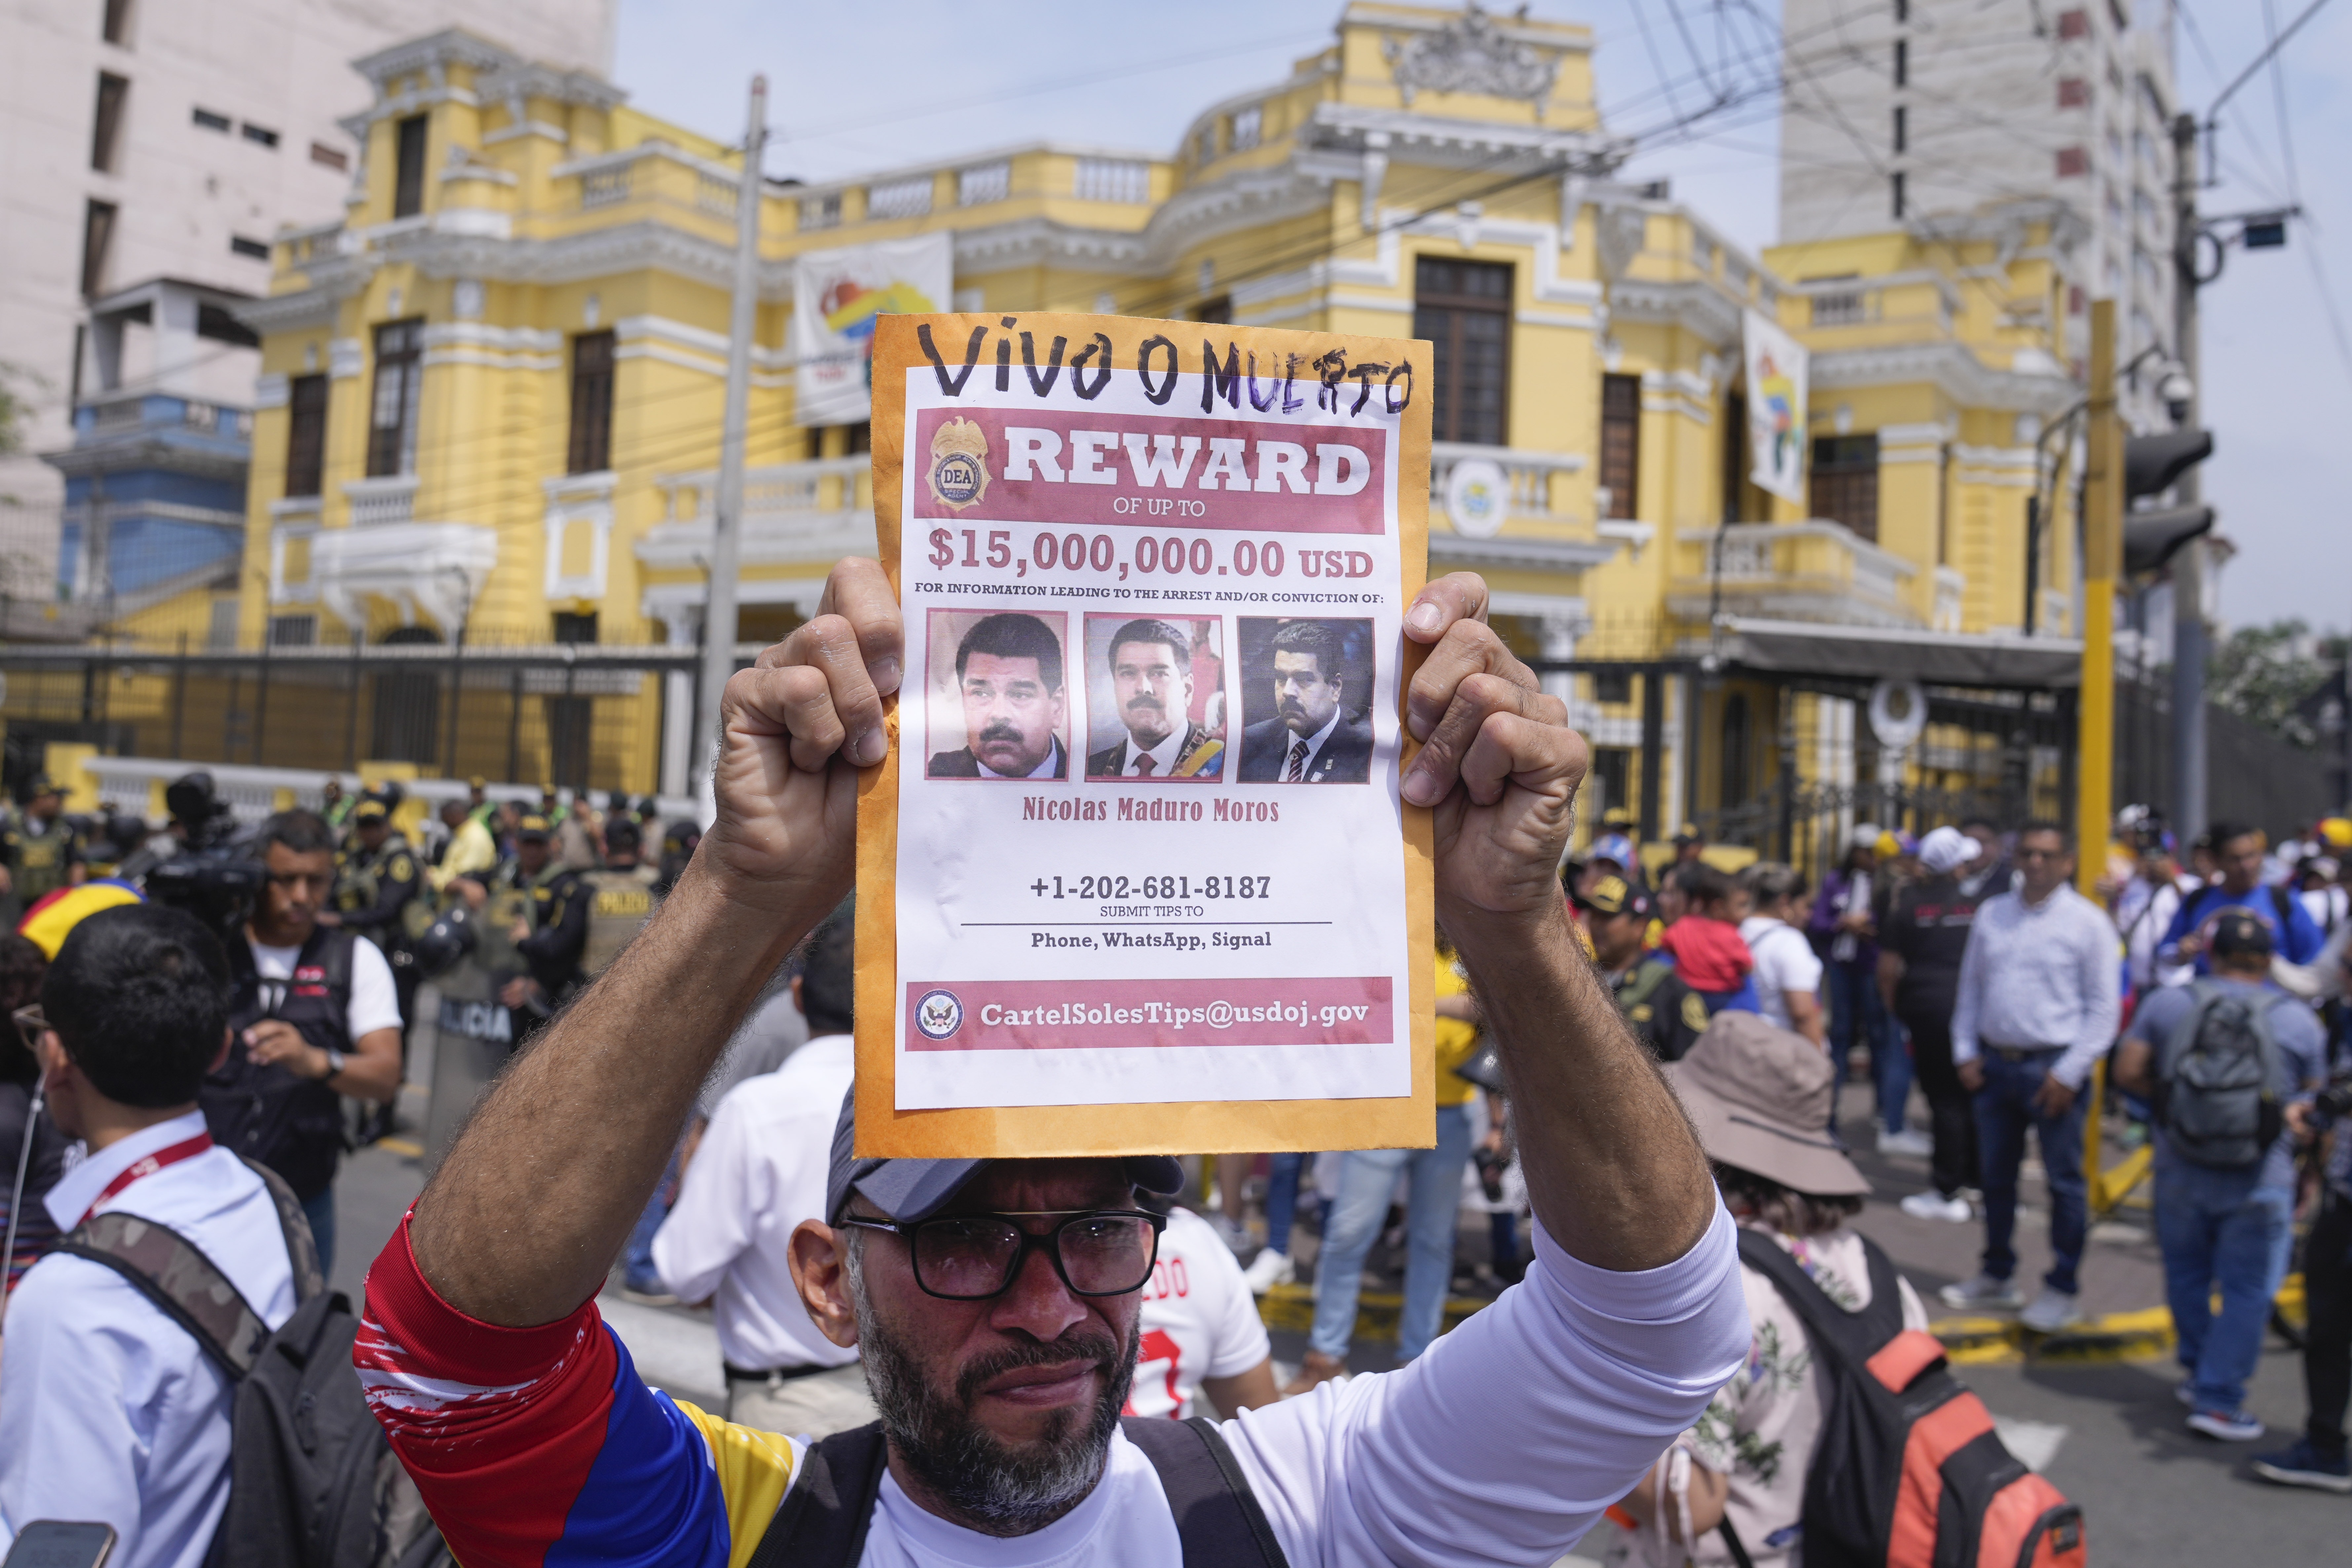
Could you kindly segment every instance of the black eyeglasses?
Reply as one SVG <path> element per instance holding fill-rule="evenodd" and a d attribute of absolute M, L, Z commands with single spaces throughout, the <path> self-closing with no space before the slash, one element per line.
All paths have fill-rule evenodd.
<path fill-rule="evenodd" d="M 851 1215 L 840 1222 L 845 1226 L 892 1233 L 908 1241 L 918 1287 L 932 1297 L 961 1300 L 989 1300 L 1009 1289 L 1031 1250 L 1045 1251 L 1064 1284 L 1076 1296 L 1114 1297 L 1139 1289 L 1150 1276 L 1165 1216 L 1140 1210 L 1097 1210 L 951 1215 L 903 1223 Z M 1017 1223 L 1026 1218 L 1061 1218 L 1062 1223 L 1041 1236 Z"/>

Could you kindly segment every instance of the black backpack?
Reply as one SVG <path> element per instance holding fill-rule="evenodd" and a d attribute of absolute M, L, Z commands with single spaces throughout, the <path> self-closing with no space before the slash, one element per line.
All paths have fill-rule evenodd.
<path fill-rule="evenodd" d="M 1983 1404 L 1949 1373 L 1942 1344 L 1930 1334 L 1903 1328 L 1900 1286 L 1891 1262 L 1874 1244 L 1863 1237 L 1872 1290 L 1870 1305 L 1854 1313 L 1831 1300 L 1790 1253 L 1762 1234 L 1742 1228 L 1738 1241 L 1742 1263 L 1768 1278 L 1805 1325 L 1823 1399 L 1824 1419 L 1807 1474 L 1801 1519 L 1801 1557 L 1807 1568 L 1944 1568 L 1993 1563 L 2024 1568 L 2082 1568 L 2087 1552 L 2081 1510 L 2005 1448 Z M 1727 1519 L 1721 1530 L 1737 1563 L 1748 1557 Z"/>
<path fill-rule="evenodd" d="M 2191 1009 L 2162 1043 L 2155 1074 L 2154 1110 L 2173 1151 L 2190 1163 L 2215 1169 L 2242 1170 L 2259 1163 L 2278 1137 L 2284 1122 L 2280 1092 L 2281 1052 L 2268 1018 L 2272 1005 L 2288 999 L 2282 995 L 2245 995 L 2201 980 L 2190 984 Z"/>
<path fill-rule="evenodd" d="M 1286 1559 L 1236 1461 L 1213 1423 L 1199 1416 L 1180 1423 L 1160 1417 L 1129 1417 L 1119 1423 L 1126 1438 L 1142 1451 L 1160 1477 L 1179 1531 L 1185 1568 L 1287 1568 Z M 807 1447 L 802 1467 L 751 1556 L 747 1568 L 856 1568 L 887 1461 L 880 1422 L 824 1437 Z"/>
<path fill-rule="evenodd" d="M 229 1501 L 205 1559 L 205 1568 L 425 1568 L 451 1562 L 438 1531 L 364 1399 L 352 1357 L 357 1322 L 343 1294 L 326 1289 L 307 1220 L 290 1188 L 274 1172 L 247 1160 L 269 1189 L 285 1235 L 299 1306 L 275 1333 L 205 1254 L 168 1227 L 120 1210 L 97 1215 L 78 1228 L 57 1248 L 113 1269 L 192 1336 L 234 1387 Z"/>

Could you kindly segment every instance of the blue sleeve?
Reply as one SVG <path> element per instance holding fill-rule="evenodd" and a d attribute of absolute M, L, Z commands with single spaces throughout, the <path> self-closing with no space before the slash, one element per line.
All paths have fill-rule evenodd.
<path fill-rule="evenodd" d="M 2287 925 L 2283 936 L 2286 958 L 2295 964 L 2308 964 L 2317 956 L 2326 941 L 2299 897 L 2290 894 L 2286 900 Z"/>
<path fill-rule="evenodd" d="M 2158 944 L 2158 955 L 2171 954 L 2181 938 L 2194 930 L 2207 889 L 2200 889 L 2182 898 L 2173 918 Z"/>

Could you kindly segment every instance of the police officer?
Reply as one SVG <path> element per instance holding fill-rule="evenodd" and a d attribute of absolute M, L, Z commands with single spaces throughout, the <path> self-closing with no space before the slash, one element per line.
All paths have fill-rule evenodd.
<path fill-rule="evenodd" d="M 653 888 L 658 872 L 640 862 L 641 835 L 635 821 L 615 814 L 607 819 L 604 832 L 606 853 L 604 867 L 581 877 L 589 892 L 590 906 L 586 941 L 582 959 L 582 973 L 590 980 L 600 974 L 649 919 L 655 901 Z"/>
<path fill-rule="evenodd" d="M 235 1038 L 220 1066 L 205 1079 L 198 1095 L 215 1142 L 275 1170 L 302 1200 L 323 1264 L 331 1267 L 335 1232 L 332 1183 L 344 1142 L 341 1096 L 386 1102 L 397 1095 L 400 1080 L 400 1016 L 391 968 L 376 946 L 320 922 L 334 883 L 332 835 L 320 816 L 299 810 L 278 813 L 263 824 L 256 844 L 265 879 L 241 941 L 227 944 L 234 989 L 229 1020 Z"/>
<path fill-rule="evenodd" d="M 514 894 L 515 913 L 506 933 L 525 973 L 505 980 L 499 999 L 516 1014 L 517 1038 L 546 1019 L 581 984 L 589 922 L 591 894 L 579 877 L 553 860 L 551 826 L 545 816 L 534 813 L 521 816 L 515 830 L 515 858 L 502 864 L 489 884 L 490 901 L 503 910 L 508 901 L 501 894 Z"/>
<path fill-rule="evenodd" d="M 63 793 L 47 775 L 36 775 L 21 796 L 22 813 L 0 836 L 0 892 L 13 899 L 18 910 L 26 909 L 59 888 L 80 883 L 86 877 L 83 844 L 72 823 L 62 818 Z"/>
<path fill-rule="evenodd" d="M 415 933 L 420 914 L 429 921 L 429 907 L 419 901 L 421 872 L 415 854 L 404 837 L 392 826 L 390 806 L 384 799 L 370 794 L 352 804 L 350 835 L 339 855 L 331 909 L 319 913 L 320 924 L 346 930 L 373 944 L 390 963 L 402 1022 L 402 1061 L 405 1069 L 409 1033 L 415 1023 L 418 973 L 407 949 L 407 939 Z M 379 1136 L 391 1129 L 390 1107 L 366 1120 L 362 1131 Z"/>

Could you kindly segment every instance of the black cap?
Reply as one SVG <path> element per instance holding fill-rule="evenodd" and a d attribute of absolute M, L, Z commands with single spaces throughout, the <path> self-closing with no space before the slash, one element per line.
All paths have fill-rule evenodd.
<path fill-rule="evenodd" d="M 546 818 L 542 816 L 534 813 L 522 816 L 515 826 L 515 836 L 518 840 L 530 840 L 546 841 L 551 836 L 551 827 Z"/>
<path fill-rule="evenodd" d="M 383 800 L 370 796 L 363 798 L 354 805 L 352 815 L 354 822 L 383 821 L 388 819 L 389 814 L 386 805 Z"/>
<path fill-rule="evenodd" d="M 837 1223 L 854 1192 L 877 1205 L 887 1217 L 905 1224 L 922 1219 L 940 1211 L 989 1162 L 985 1160 L 855 1158 L 855 1086 L 845 1095 L 834 1135 L 827 1189 L 826 1221 Z M 1124 1156 L 1119 1160 L 1129 1181 L 1144 1192 L 1166 1195 L 1182 1190 L 1182 1168 L 1172 1155 Z"/>
<path fill-rule="evenodd" d="M 2256 956 L 2268 957 L 2275 951 L 2271 929 L 2260 917 L 2242 908 L 2231 908 L 2222 911 L 2215 920 L 2210 945 L 2214 957 Z"/>
<path fill-rule="evenodd" d="M 1587 891 L 1573 895 L 1576 902 L 1589 910 L 1610 917 L 1627 912 L 1645 917 L 1651 910 L 1651 900 L 1641 887 L 1617 876 L 1606 875 L 1596 879 Z"/>

